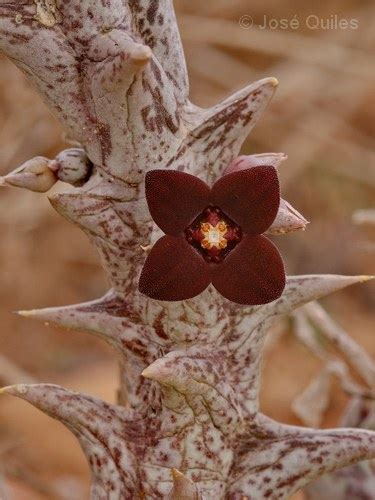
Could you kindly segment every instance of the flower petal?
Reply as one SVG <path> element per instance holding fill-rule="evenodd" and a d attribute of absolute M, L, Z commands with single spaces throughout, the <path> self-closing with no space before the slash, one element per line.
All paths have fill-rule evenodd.
<path fill-rule="evenodd" d="M 183 237 L 176 237 L 167 235 L 158 240 L 152 249 L 146 261 L 141 274 L 139 282 L 139 288 L 140 292 L 153 299 L 165 301 L 176 301 L 185 300 L 196 296 L 205 290 L 210 283 L 210 271 L 209 266 L 204 260 L 202 256 L 191 246 L 187 242 Z"/>
<path fill-rule="evenodd" d="M 280 203 L 280 191 L 278 178 L 276 169 L 271 166 L 258 166 L 225 175 L 214 184 L 211 195 L 211 203 L 218 206 L 231 218 L 240 226 L 245 233 L 256 234 L 262 234 L 270 227 L 276 217 Z"/>
<path fill-rule="evenodd" d="M 273 301 L 280 297 L 285 287 L 285 272 L 283 262 L 278 250 L 270 240 L 263 236 L 246 236 L 231 253 L 228 254 L 223 263 L 212 269 L 212 273 L 213 277 L 212 282 L 215 288 L 226 298 L 236 303 L 246 305 L 256 305 L 265 304 Z"/>
<path fill-rule="evenodd" d="M 176 235 L 180 234 L 207 206 L 209 202 L 210 189 L 207 184 L 195 176 L 182 172 L 170 170 L 154 170 L 146 173 L 146 198 L 151 215 L 156 224 L 167 234 Z"/>

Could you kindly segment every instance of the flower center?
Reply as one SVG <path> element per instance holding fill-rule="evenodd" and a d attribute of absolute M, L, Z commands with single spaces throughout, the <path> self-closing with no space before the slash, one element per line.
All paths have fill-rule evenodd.
<path fill-rule="evenodd" d="M 210 250 L 214 247 L 218 249 L 223 249 L 227 247 L 228 240 L 225 237 L 228 227 L 224 220 L 220 220 L 214 227 L 211 223 L 205 222 L 201 222 L 201 232 L 204 236 L 201 242 L 201 246 L 203 249 Z"/>
<path fill-rule="evenodd" d="M 188 242 L 197 249 L 208 262 L 218 263 L 222 261 L 233 248 L 238 244 L 242 237 L 242 232 L 240 227 L 238 226 L 222 212 L 220 208 L 210 206 L 205 209 L 197 218 L 185 231 L 185 235 Z"/>

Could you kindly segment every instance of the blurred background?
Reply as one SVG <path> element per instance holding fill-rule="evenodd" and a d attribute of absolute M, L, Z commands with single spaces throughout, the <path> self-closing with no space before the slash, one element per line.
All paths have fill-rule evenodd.
<path fill-rule="evenodd" d="M 273 102 L 245 145 L 243 153 L 286 152 L 290 159 L 281 166 L 282 194 L 311 222 L 306 231 L 276 238 L 286 260 L 288 274 L 331 273 L 346 274 L 375 274 L 375 222 L 373 214 L 352 217 L 359 210 L 375 209 L 375 4 L 371 1 L 349 0 L 328 0 L 321 2 L 282 0 L 209 0 L 175 0 L 176 8 L 190 72 L 192 101 L 202 106 L 209 106 L 254 80 L 268 76 L 278 77 L 280 84 Z M 106 291 L 106 282 L 95 253 L 82 233 L 54 212 L 45 196 L 15 189 L 0 189 L 0 354 L 0 385 L 25 378 L 60 384 L 114 401 L 118 375 L 115 356 L 105 344 L 85 334 L 61 331 L 18 317 L 13 311 L 81 302 L 98 297 Z M 23 403 L 4 396 L 0 403 L 0 475 L 5 475 L 8 489 L 15 499 L 82 499 L 88 496 L 88 470 L 79 446 L 65 428 Z M 21 73 L 7 60 L 0 56 L 0 176 L 36 155 L 51 157 L 65 147 L 63 131 Z M 279 333 L 265 355 L 262 394 L 262 409 L 266 414 L 283 422 L 302 424 L 291 410 L 291 403 L 321 369 L 321 362 L 296 339 L 287 320 L 279 326 Z M 374 357 L 374 284 L 365 284 L 339 293 L 323 302 L 330 314 Z M 338 386 L 333 393 L 323 426 L 336 425 L 348 399 Z"/>

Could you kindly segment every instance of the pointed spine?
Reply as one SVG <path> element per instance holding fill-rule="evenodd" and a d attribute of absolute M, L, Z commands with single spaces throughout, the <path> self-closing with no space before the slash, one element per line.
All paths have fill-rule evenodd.
<path fill-rule="evenodd" d="M 15 396 L 28 402 L 45 413 L 63 423 L 78 439 L 91 467 L 93 475 L 92 488 L 92 498 L 101 499 L 107 498 L 110 490 L 114 498 L 120 498 L 129 499 L 134 498 L 139 490 L 136 460 L 131 440 L 137 437 L 132 430 L 131 416 L 125 409 L 107 404 L 95 398 L 66 390 L 58 386 L 47 384 L 30 385 L 20 384 L 3 388 L 1 393 Z"/>
<path fill-rule="evenodd" d="M 200 177 L 208 182 L 212 182 L 221 176 L 230 163 L 238 156 L 241 147 L 247 136 L 258 121 L 274 93 L 278 83 L 275 78 L 268 78 L 259 81 L 234 94 L 221 103 L 207 110 L 196 112 L 196 123 L 180 147 L 174 159 L 169 163 L 176 169 L 182 168 Z"/>
<path fill-rule="evenodd" d="M 182 473 L 176 469 L 172 469 L 173 485 L 172 489 L 169 495 L 168 500 L 203 500 L 200 494 L 196 485 Z"/>
<path fill-rule="evenodd" d="M 228 491 L 229 498 L 239 500 L 247 496 L 256 499 L 271 498 L 286 499 L 315 478 L 326 473 L 333 471 L 359 461 L 375 458 L 375 432 L 352 429 L 324 430 L 326 431 L 296 428 L 275 423 L 274 441 L 272 437 L 272 425 L 269 425 L 267 431 L 261 428 L 257 430 L 256 434 L 267 432 L 260 441 L 250 435 L 247 445 L 249 451 L 241 456 L 234 468 L 234 480 Z"/>

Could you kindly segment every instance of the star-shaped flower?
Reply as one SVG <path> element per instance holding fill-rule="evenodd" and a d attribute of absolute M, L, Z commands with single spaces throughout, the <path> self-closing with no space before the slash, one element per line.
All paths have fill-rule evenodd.
<path fill-rule="evenodd" d="M 202 292 L 211 284 L 226 298 L 238 304 L 256 305 L 268 303 L 280 297 L 285 287 L 285 273 L 282 258 L 273 243 L 263 235 L 275 220 L 280 204 L 280 190 L 276 168 L 270 166 L 258 166 L 224 175 L 211 187 L 195 176 L 178 171 L 156 170 L 148 172 L 146 176 L 146 198 L 152 218 L 165 235 L 156 242 L 147 258 L 140 277 L 139 290 L 150 298 L 166 301 L 179 301 L 194 297 Z"/>

